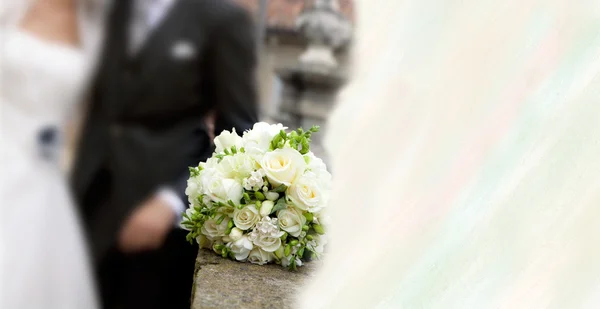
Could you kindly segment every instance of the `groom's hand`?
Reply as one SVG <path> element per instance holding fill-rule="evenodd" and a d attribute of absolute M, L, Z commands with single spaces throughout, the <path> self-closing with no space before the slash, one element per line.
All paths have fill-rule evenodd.
<path fill-rule="evenodd" d="M 154 197 L 141 205 L 132 213 L 125 223 L 121 230 L 119 237 L 119 246 L 122 251 L 126 253 L 133 253 L 156 249 L 162 245 L 168 233 L 173 226 L 175 215 L 171 207 L 162 199 L 158 197 Z"/>

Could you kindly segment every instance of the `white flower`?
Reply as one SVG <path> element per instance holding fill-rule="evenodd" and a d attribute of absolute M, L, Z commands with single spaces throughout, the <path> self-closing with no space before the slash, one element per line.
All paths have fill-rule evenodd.
<path fill-rule="evenodd" d="M 331 190 L 331 185 L 332 177 L 327 168 L 325 164 L 321 159 L 317 157 L 311 152 L 310 152 L 303 156 L 308 159 L 308 164 L 307 168 L 317 176 L 324 190 Z"/>
<path fill-rule="evenodd" d="M 219 158 L 218 158 L 214 156 L 206 160 L 206 162 L 202 162 L 201 161 L 200 166 L 203 170 L 199 173 L 203 173 L 205 170 L 209 169 L 213 169 L 217 167 L 219 163 Z"/>
<path fill-rule="evenodd" d="M 274 256 L 272 252 L 267 252 L 259 248 L 255 248 L 249 253 L 248 260 L 248 261 L 255 264 L 262 265 L 266 264 L 274 260 Z"/>
<path fill-rule="evenodd" d="M 300 153 L 296 150 L 289 148 L 284 148 L 282 149 L 277 149 L 271 152 L 266 153 L 261 161 L 261 165 L 265 172 L 268 179 L 272 184 L 277 185 L 283 184 L 289 187 L 295 179 L 305 171 L 306 167 L 306 163 Z"/>
<path fill-rule="evenodd" d="M 207 188 L 207 192 L 211 199 L 218 202 L 226 203 L 231 200 L 235 205 L 239 204 L 243 196 L 243 189 L 242 185 L 238 182 L 232 179 L 224 178 L 218 178 L 218 174 L 215 174 L 215 178 L 208 180 L 209 185 Z"/>
<path fill-rule="evenodd" d="M 267 201 L 263 201 L 261 206 L 260 209 L 260 215 L 263 217 L 268 216 L 271 212 L 274 206 L 274 202 L 269 200 L 265 200 Z"/>
<path fill-rule="evenodd" d="M 196 239 L 197 243 L 198 243 L 200 248 L 204 248 L 208 249 L 212 248 L 213 244 L 213 241 L 209 239 L 204 235 L 199 235 Z"/>
<path fill-rule="evenodd" d="M 324 190 L 322 183 L 313 172 L 307 172 L 296 179 L 296 181 L 287 189 L 287 195 L 292 203 L 301 210 L 314 212 L 322 209 L 327 201 L 327 194 Z"/>
<path fill-rule="evenodd" d="M 243 231 L 236 227 L 233 227 L 229 235 L 229 237 L 232 241 L 236 241 L 243 237 Z"/>
<path fill-rule="evenodd" d="M 264 181 L 263 176 L 264 178 L 265 174 L 264 170 L 260 169 L 251 172 L 249 177 L 244 179 L 243 181 L 243 185 L 246 190 L 251 191 L 256 191 L 260 190 L 263 186 L 264 185 Z"/>
<path fill-rule="evenodd" d="M 327 170 L 326 164 L 323 161 L 323 160 L 315 156 L 313 152 L 309 152 L 303 156 L 309 159 L 308 160 L 308 168 L 314 171 L 317 170 Z"/>
<path fill-rule="evenodd" d="M 195 209 L 191 206 L 185 210 L 185 215 L 183 218 L 187 217 L 188 218 L 192 218 L 193 214 L 195 213 Z M 185 225 L 184 225 L 182 221 L 179 226 L 183 229 L 189 231 L 190 229 Z"/>
<path fill-rule="evenodd" d="M 247 153 L 254 155 L 261 155 L 268 151 L 269 151 L 271 140 L 282 130 L 288 129 L 280 124 L 274 125 L 270 125 L 264 122 L 260 122 L 253 125 L 253 129 L 245 132 L 243 135 L 243 145 Z"/>
<path fill-rule="evenodd" d="M 277 250 L 281 245 L 281 237 L 285 234 L 279 228 L 277 224 L 279 219 L 272 219 L 266 215 L 261 221 L 257 223 L 254 229 L 248 236 L 251 241 L 257 246 L 268 252 L 273 252 Z"/>
<path fill-rule="evenodd" d="M 213 243 L 212 248 L 214 252 L 220 255 L 222 253 L 221 251 L 216 249 L 216 247 L 220 245 L 224 245 L 223 241 L 221 240 L 223 239 L 215 239 Z"/>
<path fill-rule="evenodd" d="M 217 224 L 216 219 L 212 218 L 205 221 L 201 229 L 201 232 L 210 239 L 213 240 L 218 237 L 222 237 L 225 236 L 225 233 L 228 227 L 229 218 L 224 220 L 219 224 Z"/>
<path fill-rule="evenodd" d="M 323 235 L 313 235 L 313 240 L 309 241 L 308 241 L 306 246 L 312 250 L 317 254 L 319 255 L 323 253 L 324 251 L 324 247 L 327 243 L 327 238 Z"/>
<path fill-rule="evenodd" d="M 245 178 L 251 175 L 252 172 L 259 167 L 257 162 L 253 158 L 247 154 L 243 153 L 237 153 L 239 154 L 225 156 L 222 160 L 217 166 L 216 169 L 220 171 L 225 178 L 229 178 L 239 180 L 240 182 Z"/>
<path fill-rule="evenodd" d="M 279 194 L 276 192 L 265 192 L 264 196 L 265 194 L 266 199 L 274 202 L 275 201 L 279 198 Z"/>
<path fill-rule="evenodd" d="M 281 265 L 284 267 L 288 267 L 290 264 L 293 256 L 297 253 L 298 249 L 298 246 L 294 246 L 296 247 L 292 247 L 292 250 L 290 255 L 286 257 L 287 256 L 283 256 L 281 259 Z M 302 262 L 300 258 L 295 258 L 296 266 L 302 266 L 303 263 Z"/>
<path fill-rule="evenodd" d="M 253 242 L 255 245 L 263 249 L 264 251 L 269 252 L 273 252 L 277 250 L 277 249 L 281 247 L 281 241 L 280 237 L 282 236 L 277 237 L 273 237 L 262 235 L 256 238 Z"/>
<path fill-rule="evenodd" d="M 234 215 L 235 208 L 228 205 L 220 207 L 217 210 L 218 213 L 223 214 L 231 218 L 233 218 L 233 213 Z"/>
<path fill-rule="evenodd" d="M 236 146 L 239 150 L 243 144 L 242 139 L 236 132 L 234 128 L 231 132 L 226 130 L 222 132 L 219 136 L 215 137 L 214 142 L 216 148 L 215 153 L 223 153 L 225 149 L 229 149 L 233 146 Z"/>
<path fill-rule="evenodd" d="M 236 241 L 227 244 L 227 248 L 228 246 L 234 254 L 236 260 L 241 261 L 245 260 L 248 256 L 250 252 L 253 248 L 254 247 L 252 243 L 248 238 L 247 236 L 242 236 L 241 238 Z"/>
<path fill-rule="evenodd" d="M 260 216 L 258 210 L 253 206 L 248 206 L 241 209 L 235 209 L 233 218 L 235 226 L 242 230 L 247 230 L 251 228 L 260 220 Z"/>
<path fill-rule="evenodd" d="M 197 205 L 198 203 L 198 197 L 202 195 L 203 188 L 202 187 L 202 180 L 200 176 L 196 176 L 194 177 L 190 177 L 187 181 L 187 186 L 185 190 L 185 193 L 188 197 L 188 202 L 193 205 Z"/>
<path fill-rule="evenodd" d="M 279 225 L 281 229 L 287 232 L 294 237 L 298 237 L 302 231 L 302 227 L 306 224 L 306 218 L 302 215 L 301 211 L 297 209 L 292 207 L 288 207 L 288 208 L 278 211 L 277 216 L 279 220 Z"/>
<path fill-rule="evenodd" d="M 210 197 L 208 195 L 204 195 L 203 199 L 202 200 L 203 204 L 208 206 L 211 205 L 212 201 Z"/>

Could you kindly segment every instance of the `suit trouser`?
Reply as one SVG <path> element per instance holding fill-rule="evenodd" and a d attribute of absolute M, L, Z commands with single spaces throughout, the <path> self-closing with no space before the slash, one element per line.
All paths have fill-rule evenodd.
<path fill-rule="evenodd" d="M 169 235 L 163 246 L 157 250 L 130 255 L 126 255 L 115 249 L 111 250 L 105 259 L 101 261 L 97 269 L 103 307 L 107 309 L 131 309 L 135 308 L 154 309 L 189 309 L 193 282 L 193 277 L 197 247 L 185 242 L 185 231 L 179 230 L 173 230 Z"/>
<path fill-rule="evenodd" d="M 164 243 L 159 249 L 135 254 L 125 254 L 116 249 L 116 238 L 111 238 L 111 246 L 106 246 L 108 235 L 102 235 L 109 233 L 113 229 L 102 230 L 94 220 L 98 219 L 95 214 L 102 213 L 102 208 L 109 199 L 112 182 L 108 171 L 104 168 L 98 174 L 84 198 L 84 204 L 91 212 L 83 214 L 87 227 L 95 227 L 94 231 L 88 231 L 90 235 L 91 247 L 95 249 L 109 247 L 101 252 L 93 252 L 97 283 L 103 309 L 131 309 L 135 308 L 154 309 L 189 309 L 192 289 L 196 255 L 198 250 L 196 245 L 191 245 L 185 238 L 187 232 L 180 229 L 171 230 Z M 94 244 L 102 241 L 102 245 Z"/>

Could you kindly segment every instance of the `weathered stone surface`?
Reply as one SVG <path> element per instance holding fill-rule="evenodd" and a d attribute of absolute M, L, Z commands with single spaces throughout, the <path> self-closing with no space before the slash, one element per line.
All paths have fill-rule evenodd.
<path fill-rule="evenodd" d="M 299 290 L 319 265 L 319 261 L 312 261 L 299 268 L 296 272 L 291 272 L 277 265 L 265 265 L 261 266 L 248 263 L 242 263 L 224 259 L 208 250 L 200 250 L 197 258 L 194 289 L 192 297 L 192 309 L 220 309 L 224 308 L 239 309 L 281 309 L 294 308 L 294 302 Z"/>

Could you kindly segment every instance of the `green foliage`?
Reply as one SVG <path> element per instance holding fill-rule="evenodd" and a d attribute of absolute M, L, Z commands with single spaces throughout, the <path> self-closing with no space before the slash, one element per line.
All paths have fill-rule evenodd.
<path fill-rule="evenodd" d="M 285 198 L 281 197 L 283 198 L 278 199 L 277 203 L 275 205 L 271 211 L 271 214 L 275 213 L 280 210 L 287 208 L 287 204 L 286 203 Z"/>
<path fill-rule="evenodd" d="M 320 130 L 319 126 L 312 126 L 308 131 L 304 131 L 304 129 L 300 128 L 291 132 L 287 134 L 282 130 L 279 134 L 275 136 L 271 142 L 270 147 L 271 150 L 282 149 L 287 143 L 292 148 L 298 150 L 302 154 L 307 154 L 310 150 L 310 146 L 311 138 L 312 134 L 317 132 Z"/>

